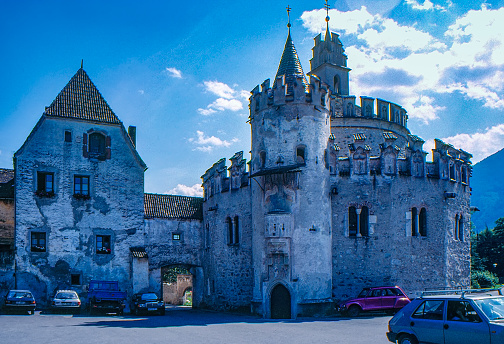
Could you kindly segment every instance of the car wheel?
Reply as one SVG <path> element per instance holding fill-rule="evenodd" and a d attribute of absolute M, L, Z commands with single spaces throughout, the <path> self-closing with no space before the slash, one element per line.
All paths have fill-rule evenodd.
<path fill-rule="evenodd" d="M 356 317 L 360 314 L 361 310 L 359 306 L 353 305 L 348 309 L 348 312 L 347 312 L 350 317 Z"/>
<path fill-rule="evenodd" d="M 413 336 L 411 335 L 407 335 L 401 335 L 398 340 L 398 344 L 418 344 L 418 343 L 417 339 Z"/>

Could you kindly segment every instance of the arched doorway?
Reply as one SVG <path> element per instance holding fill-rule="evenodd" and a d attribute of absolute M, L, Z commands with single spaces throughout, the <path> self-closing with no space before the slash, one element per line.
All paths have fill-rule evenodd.
<path fill-rule="evenodd" d="M 163 300 L 168 304 L 180 306 L 192 306 L 193 275 L 191 272 L 191 267 L 186 265 L 172 265 L 168 266 L 164 266 L 161 270 L 163 287 Z"/>
<path fill-rule="evenodd" d="M 273 289 L 271 293 L 270 305 L 271 307 L 271 319 L 291 319 L 291 296 L 289 291 L 283 284 L 277 284 Z"/>

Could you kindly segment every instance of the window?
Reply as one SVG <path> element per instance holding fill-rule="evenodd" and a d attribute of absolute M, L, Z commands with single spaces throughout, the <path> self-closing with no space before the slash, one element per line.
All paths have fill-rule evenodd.
<path fill-rule="evenodd" d="M 37 195 L 43 197 L 50 197 L 54 195 L 54 173 L 44 172 L 37 172 Z"/>
<path fill-rule="evenodd" d="M 31 252 L 46 252 L 46 233 L 44 232 L 32 232 L 31 235 Z"/>
<path fill-rule="evenodd" d="M 305 148 L 303 147 L 297 147 L 296 152 L 296 162 L 300 164 L 304 164 L 305 162 Z"/>
<path fill-rule="evenodd" d="M 454 164 L 450 164 L 449 169 L 449 179 L 453 181 L 454 181 L 456 177 L 455 174 L 455 168 Z"/>
<path fill-rule="evenodd" d="M 93 133 L 89 135 L 89 152 L 90 156 L 94 155 L 95 156 L 103 156 L 105 153 L 105 137 L 103 134 L 99 133 Z"/>
<path fill-rule="evenodd" d="M 336 94 L 340 94 L 341 92 L 340 83 L 340 79 L 338 75 L 335 75 L 333 80 L 334 84 L 334 90 Z"/>
<path fill-rule="evenodd" d="M 479 316 L 470 303 L 466 301 L 448 301 L 447 318 L 448 321 L 474 322 L 483 322 Z"/>
<path fill-rule="evenodd" d="M 78 175 L 74 176 L 74 196 L 78 195 L 85 196 L 89 196 L 89 176 L 76 176 Z"/>
<path fill-rule="evenodd" d="M 427 221 L 426 210 L 425 208 L 421 208 L 419 216 L 419 235 L 422 236 L 427 236 Z"/>
<path fill-rule="evenodd" d="M 110 235 L 97 235 L 96 238 L 96 253 L 99 254 L 110 254 L 111 252 L 111 239 Z"/>
<path fill-rule="evenodd" d="M 464 222 L 463 217 L 461 214 L 458 221 L 458 240 L 463 241 L 464 239 Z"/>
<path fill-rule="evenodd" d="M 234 244 L 238 244 L 239 242 L 239 220 L 238 216 L 235 216 L 234 221 L 234 236 L 233 240 Z"/>
<path fill-rule="evenodd" d="M 369 236 L 369 211 L 368 207 L 364 206 L 361 209 L 359 216 L 359 232 L 361 236 Z"/>
<path fill-rule="evenodd" d="M 71 274 L 71 285 L 81 285 L 81 275 L 79 274 Z"/>
<path fill-rule="evenodd" d="M 417 236 L 418 230 L 417 223 L 418 225 L 417 218 L 418 215 L 417 208 L 413 207 L 411 210 L 411 235 L 413 236 Z"/>
<path fill-rule="evenodd" d="M 181 234 L 179 233 L 172 233 L 172 240 L 176 241 L 180 241 L 181 239 Z"/>
<path fill-rule="evenodd" d="M 443 318 L 444 301 L 440 300 L 425 300 L 410 317 L 415 318 L 435 320 L 442 320 Z"/>
<path fill-rule="evenodd" d="M 68 143 L 72 142 L 72 135 L 71 131 L 65 130 L 64 135 L 64 142 L 70 142 Z"/>
<path fill-rule="evenodd" d="M 264 168 L 266 163 L 266 153 L 265 151 L 261 151 L 259 155 L 260 155 L 260 168 Z"/>
<path fill-rule="evenodd" d="M 354 206 L 350 206 L 352 207 L 349 207 L 349 215 L 348 213 L 349 219 L 349 236 L 352 237 L 356 237 L 357 235 L 357 214 L 356 209 Z"/>
<path fill-rule="evenodd" d="M 459 224 L 460 224 L 459 220 L 459 216 L 458 213 L 455 217 L 454 230 L 454 239 L 457 240 L 459 239 Z"/>

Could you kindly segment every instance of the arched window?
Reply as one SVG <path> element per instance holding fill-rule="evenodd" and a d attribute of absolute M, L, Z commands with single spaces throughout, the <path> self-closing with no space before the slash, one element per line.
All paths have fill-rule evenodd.
<path fill-rule="evenodd" d="M 238 216 L 235 216 L 234 221 L 234 238 L 233 242 L 234 244 L 238 244 L 239 242 L 239 220 Z"/>
<path fill-rule="evenodd" d="M 232 221 L 230 217 L 227 217 L 226 220 L 227 235 L 228 243 L 229 245 L 233 244 L 233 233 L 234 235 L 233 225 Z"/>
<path fill-rule="evenodd" d="M 426 210 L 425 208 L 421 208 L 419 216 L 419 228 L 418 226 L 420 236 L 427 236 L 427 221 Z"/>
<path fill-rule="evenodd" d="M 335 90 L 336 94 L 340 94 L 341 92 L 341 90 L 340 79 L 338 75 L 335 75 L 334 78 L 334 92 Z"/>
<path fill-rule="evenodd" d="M 368 104 L 365 109 L 365 116 L 368 117 L 373 117 L 373 111 L 371 105 Z"/>
<path fill-rule="evenodd" d="M 348 117 L 352 117 L 353 115 L 353 104 L 351 103 L 347 103 L 346 110 L 347 110 L 346 112 Z"/>
<path fill-rule="evenodd" d="M 413 207 L 411 210 L 411 235 L 413 236 L 417 236 L 418 230 L 418 221 L 417 223 L 418 215 L 417 208 Z"/>
<path fill-rule="evenodd" d="M 305 162 L 305 148 L 303 147 L 297 147 L 296 150 L 296 162 L 300 164 L 304 164 Z"/>
<path fill-rule="evenodd" d="M 348 211 L 349 223 L 349 236 L 352 237 L 356 237 L 357 235 L 357 214 L 356 209 L 354 206 L 350 206 Z"/>
<path fill-rule="evenodd" d="M 467 169 L 466 167 L 462 167 L 461 176 L 461 182 L 467 184 L 468 184 L 467 179 Z"/>
<path fill-rule="evenodd" d="M 369 211 L 368 207 L 364 206 L 363 206 L 360 213 L 359 218 L 360 221 L 359 226 L 359 232 L 361 236 L 369 236 Z"/>
<path fill-rule="evenodd" d="M 450 164 L 449 169 L 449 179 L 451 180 L 455 180 L 456 176 L 455 178 L 455 168 L 454 164 Z"/>
<path fill-rule="evenodd" d="M 458 239 L 461 241 L 465 240 L 464 239 L 464 222 L 463 217 L 461 214 L 458 221 Z"/>

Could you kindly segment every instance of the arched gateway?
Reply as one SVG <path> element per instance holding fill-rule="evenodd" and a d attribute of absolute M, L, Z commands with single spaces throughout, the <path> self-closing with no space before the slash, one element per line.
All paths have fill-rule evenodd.
<path fill-rule="evenodd" d="M 276 285 L 271 292 L 270 304 L 271 308 L 271 319 L 291 319 L 291 296 L 289 291 L 286 287 L 281 284 Z"/>

